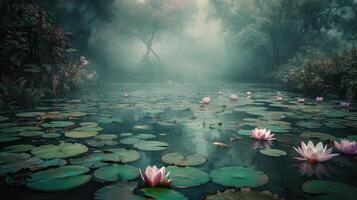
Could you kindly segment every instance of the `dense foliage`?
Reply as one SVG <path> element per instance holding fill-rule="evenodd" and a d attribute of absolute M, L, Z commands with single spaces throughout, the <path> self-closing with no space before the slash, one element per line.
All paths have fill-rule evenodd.
<path fill-rule="evenodd" d="M 74 81 L 78 81 L 78 75 L 76 67 L 74 64 L 74 56 L 69 49 L 69 37 L 73 34 L 65 32 L 51 20 L 47 13 L 33 0 L 7 0 L 1 1 L 0 36 L 0 63 L 2 67 L 1 73 L 0 92 L 0 107 L 14 108 L 19 106 L 30 105 L 37 101 L 42 97 L 47 96 L 55 96 L 62 93 L 68 92 L 74 85 Z"/>
<path fill-rule="evenodd" d="M 226 32 L 226 39 L 231 45 L 232 50 L 236 52 L 236 58 L 233 63 L 233 67 L 236 72 L 233 76 L 248 77 L 255 80 L 257 76 L 262 80 L 276 80 L 277 72 L 281 70 L 293 57 L 299 57 L 296 59 L 310 60 L 310 64 L 321 61 L 319 57 L 315 57 L 310 53 L 318 50 L 328 57 L 339 52 L 356 46 L 357 2 L 353 0 L 346 0 L 342 1 L 334 0 L 304 0 L 300 1 L 288 0 L 256 0 L 252 1 L 236 0 L 210 0 L 213 6 L 212 17 L 219 19 L 223 24 L 224 31 Z M 331 82 L 321 82 L 320 85 L 326 85 L 319 91 L 320 86 L 314 89 L 316 93 L 321 93 L 329 91 L 337 91 L 334 89 L 324 89 L 324 87 L 330 87 Z M 296 71 L 307 67 L 301 63 L 289 63 L 290 67 L 297 67 Z M 342 74 L 346 68 L 339 66 L 333 69 L 335 74 Z M 308 79 L 299 81 L 309 85 L 312 75 L 299 77 L 301 79 L 306 78 Z M 312 88 L 298 85 L 299 90 L 309 92 Z M 321 67 L 319 64 L 316 68 L 312 66 L 308 68 L 314 71 L 319 71 Z M 347 79 L 340 82 L 350 82 Z M 326 78 L 320 81 L 328 81 Z M 341 78 L 347 78 L 342 75 Z M 340 61 L 342 57 L 338 57 Z M 340 62 L 344 62 L 343 58 Z"/>
<path fill-rule="evenodd" d="M 318 95 L 332 93 L 344 96 L 357 98 L 357 49 L 353 48 L 342 53 L 338 54 L 331 58 L 319 52 L 311 53 L 313 55 L 309 57 L 303 56 L 297 56 L 284 66 L 280 73 L 280 77 L 282 81 L 289 89 L 302 92 L 306 92 Z"/>

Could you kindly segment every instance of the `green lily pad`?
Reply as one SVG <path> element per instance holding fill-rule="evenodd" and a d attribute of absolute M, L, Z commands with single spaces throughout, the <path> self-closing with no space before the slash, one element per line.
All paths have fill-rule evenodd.
<path fill-rule="evenodd" d="M 182 166 L 195 166 L 200 165 L 206 162 L 208 160 L 203 155 L 199 154 L 195 154 L 185 157 L 182 154 L 178 153 L 171 153 L 164 155 L 161 159 L 163 162 L 168 164 Z"/>
<path fill-rule="evenodd" d="M 63 144 L 55 145 L 45 145 L 33 148 L 31 152 L 34 155 L 39 157 L 43 159 L 64 158 L 71 157 L 84 153 L 88 151 L 88 149 L 85 145 L 76 143 L 61 143 Z"/>
<path fill-rule="evenodd" d="M 16 135 L 16 136 L 27 137 L 32 137 L 41 136 L 41 135 L 46 133 L 42 131 L 41 131 L 24 131 L 26 132 L 21 132 L 17 134 Z"/>
<path fill-rule="evenodd" d="M 26 186 L 34 190 L 51 192 L 71 189 L 82 185 L 86 183 L 91 180 L 91 175 L 83 175 L 89 171 L 89 168 L 78 166 L 64 166 L 58 168 L 50 169 L 32 174 L 30 178 L 27 181 Z"/>
<path fill-rule="evenodd" d="M 88 140 L 87 143 L 90 146 L 95 147 L 99 147 L 116 145 L 117 143 L 117 141 L 115 140 L 117 137 L 117 135 L 111 134 L 102 134 L 95 136 L 92 140 Z"/>
<path fill-rule="evenodd" d="M 16 137 L 12 135 L 8 135 L 0 134 L 0 143 L 10 142 L 15 141 L 21 139 L 20 137 Z"/>
<path fill-rule="evenodd" d="M 286 156 L 287 154 L 286 152 L 278 149 L 265 148 L 267 149 L 263 149 L 259 151 L 262 154 L 273 157 L 277 157 Z"/>
<path fill-rule="evenodd" d="M 223 192 L 217 192 L 217 194 L 211 194 L 206 197 L 206 200 L 252 200 L 281 200 L 275 195 L 274 195 L 269 192 L 259 192 L 251 190 L 247 191 L 237 191 L 234 189 L 228 189 Z"/>
<path fill-rule="evenodd" d="M 169 177 L 172 181 L 171 185 L 177 187 L 184 187 L 182 188 L 197 186 L 207 183 L 209 180 L 209 174 L 199 169 L 191 167 L 182 167 L 171 166 L 167 167 L 167 172 L 171 172 Z"/>
<path fill-rule="evenodd" d="M 332 199 L 333 196 L 337 200 L 343 199 L 346 200 L 354 200 L 357 194 L 357 187 L 350 185 L 338 182 L 321 180 L 312 180 L 305 182 L 302 186 L 302 190 L 307 193 L 314 194 L 322 194 L 316 199 Z"/>
<path fill-rule="evenodd" d="M 159 188 L 155 187 L 153 188 L 144 188 L 139 191 L 141 191 L 145 193 L 145 195 L 156 199 L 157 200 L 187 200 L 187 198 L 182 194 L 176 191 L 168 189 L 169 188 Z"/>
<path fill-rule="evenodd" d="M 128 137 L 133 136 L 133 133 L 120 133 L 122 134 L 118 134 L 123 137 Z"/>
<path fill-rule="evenodd" d="M 14 145 L 5 147 L 4 150 L 7 152 L 16 153 L 20 153 L 29 151 L 33 149 L 34 147 L 33 145 L 21 144 L 19 145 Z"/>
<path fill-rule="evenodd" d="M 220 184 L 229 187 L 236 187 L 238 188 L 247 187 L 251 188 L 261 186 L 267 183 L 268 182 L 268 178 L 263 172 L 254 170 L 254 169 L 242 167 L 225 167 L 215 170 L 213 170 L 210 174 L 214 183 Z"/>
<path fill-rule="evenodd" d="M 61 134 L 53 132 L 51 133 L 42 134 L 41 137 L 44 138 L 48 139 L 51 138 L 56 138 L 61 136 Z"/>
<path fill-rule="evenodd" d="M 19 127 L 8 127 L 0 129 L 0 132 L 9 133 L 15 133 L 29 131 L 37 131 L 41 129 L 40 127 L 32 126 L 21 126 Z"/>
<path fill-rule="evenodd" d="M 65 136 L 71 138 L 87 138 L 96 136 L 99 133 L 95 132 L 79 131 L 67 131 L 66 133 L 65 131 Z"/>
<path fill-rule="evenodd" d="M 83 122 L 78 124 L 81 126 L 84 127 L 98 127 L 98 123 L 94 122 Z"/>
<path fill-rule="evenodd" d="M 128 185 L 128 183 L 120 183 L 120 182 L 113 185 L 106 186 L 99 189 L 95 192 L 94 200 L 118 200 L 118 198 L 119 196 L 121 200 L 147 200 L 146 198 L 136 195 L 133 193 L 131 185 Z"/>
<path fill-rule="evenodd" d="M 137 161 L 138 160 L 140 159 L 140 155 L 138 151 L 125 149 L 123 148 L 119 148 L 121 149 L 110 149 L 106 151 L 112 152 L 120 156 L 120 162 L 124 163 Z"/>
<path fill-rule="evenodd" d="M 316 132 L 305 132 L 299 135 L 301 136 L 299 137 L 308 139 L 312 138 L 314 138 L 318 139 L 322 141 L 326 141 L 328 140 L 332 141 L 336 140 L 336 137 L 332 135 L 324 133 Z"/>
<path fill-rule="evenodd" d="M 98 169 L 94 172 L 94 176 L 97 180 L 102 181 L 116 181 L 120 180 L 127 181 L 135 179 L 139 174 L 139 172 L 137 168 L 127 165 L 115 165 L 114 163 L 114 165 L 102 167 Z"/>
<path fill-rule="evenodd" d="M 18 117 L 29 118 L 41 116 L 46 114 L 43 112 L 23 112 L 21 113 L 17 113 L 14 115 Z"/>
<path fill-rule="evenodd" d="M 149 139 L 156 138 L 156 136 L 152 134 L 139 134 L 134 137 L 136 137 L 142 139 Z"/>
<path fill-rule="evenodd" d="M 73 129 L 73 131 L 77 131 L 88 132 L 98 132 L 103 130 L 103 128 L 96 126 L 98 127 L 86 126 L 82 126 L 84 127 L 80 127 Z"/>
<path fill-rule="evenodd" d="M 166 149 L 168 146 L 168 144 L 163 142 L 157 141 L 143 141 L 145 142 L 136 143 L 135 142 L 134 147 L 140 149 L 140 150 L 151 151 L 157 151 Z"/>
<path fill-rule="evenodd" d="M 310 129 L 316 128 L 320 128 L 322 125 L 321 123 L 309 121 L 300 121 L 296 124 L 299 126 Z"/>
<path fill-rule="evenodd" d="M 117 122 L 118 123 L 122 122 L 122 119 L 118 118 L 113 118 L 103 117 L 99 119 L 98 120 L 97 122 L 99 123 L 106 124 L 114 123 Z"/>
<path fill-rule="evenodd" d="M 135 137 L 128 137 L 130 138 L 126 138 L 119 141 L 120 143 L 128 145 L 132 145 L 138 143 L 145 142 L 145 140 Z"/>
<path fill-rule="evenodd" d="M 112 153 L 95 153 L 88 156 L 82 157 L 80 158 L 70 159 L 70 163 L 73 165 L 85 166 L 86 167 L 93 168 L 97 168 L 109 165 L 110 164 L 105 162 L 118 162 L 120 161 L 120 157 L 118 154 Z"/>
<path fill-rule="evenodd" d="M 6 121 L 9 120 L 9 117 L 1 116 L 0 117 L 0 122 Z"/>
<path fill-rule="evenodd" d="M 323 116 L 330 118 L 341 118 L 349 116 L 349 113 L 348 112 L 338 111 L 324 111 L 320 113 Z"/>
<path fill-rule="evenodd" d="M 74 122 L 68 121 L 53 121 L 51 122 L 42 124 L 41 126 L 47 128 L 61 128 L 68 127 L 74 125 Z"/>

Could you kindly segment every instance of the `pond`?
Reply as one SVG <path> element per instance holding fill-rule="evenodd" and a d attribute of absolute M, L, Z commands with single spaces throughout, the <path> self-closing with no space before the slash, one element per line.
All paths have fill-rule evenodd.
<path fill-rule="evenodd" d="M 287 199 L 291 200 L 312 199 L 353 199 L 357 194 L 357 156 L 345 155 L 333 147 L 333 141 L 345 138 L 356 141 L 357 115 L 354 101 L 349 108 L 341 108 L 339 99 L 325 98 L 321 103 L 317 103 L 314 98 L 305 97 L 305 103 L 296 102 L 302 95 L 283 91 L 275 86 L 251 84 L 236 84 L 198 85 L 167 83 L 153 84 L 130 83 L 111 85 L 96 93 L 69 99 L 58 99 L 44 100 L 37 108 L 12 112 L 2 111 L 0 119 L 0 183 L 1 199 L 39 200 L 46 199 L 92 199 L 103 200 L 126 199 L 144 199 L 149 196 L 160 199 L 251 199 Z M 299 154 L 292 148 L 310 140 L 315 144 L 321 141 L 340 155 L 330 160 L 312 164 L 294 159 Z M 148 190 L 141 181 L 138 169 L 144 170 L 149 165 L 165 166 L 172 181 L 170 189 Z M 250 138 L 251 130 L 257 127 L 266 128 L 275 134 L 276 139 L 270 142 L 262 142 Z M 201 99 L 207 96 L 212 97 L 209 104 L 200 104 Z M 229 94 L 236 94 L 238 98 L 235 102 L 229 99 Z M 276 100 L 278 91 L 283 100 Z"/>

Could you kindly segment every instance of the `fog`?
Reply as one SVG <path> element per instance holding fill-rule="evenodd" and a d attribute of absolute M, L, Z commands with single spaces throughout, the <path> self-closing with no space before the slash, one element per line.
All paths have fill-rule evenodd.
<path fill-rule="evenodd" d="M 212 8 L 207 0 L 198 0 L 196 8 L 191 20 L 190 18 L 180 30 L 161 31 L 158 38 L 154 39 L 152 47 L 161 61 L 161 65 L 155 61 L 156 66 L 141 65 L 142 59 L 147 49 L 143 42 L 129 34 L 118 34 L 118 28 L 117 24 L 121 24 L 122 19 L 120 15 L 113 15 L 116 16 L 110 23 L 104 22 L 100 22 L 91 28 L 89 44 L 92 48 L 102 47 L 105 54 L 105 59 L 115 68 L 124 68 L 125 73 L 130 73 L 144 77 L 146 72 L 148 67 L 152 67 L 160 78 L 165 79 L 192 81 L 206 81 L 214 79 L 220 79 L 224 76 L 226 67 L 228 65 L 231 56 L 224 38 L 221 24 L 219 20 L 209 17 L 209 13 Z M 118 4 L 114 2 L 113 9 L 115 10 Z M 154 55 L 150 55 L 150 59 L 155 60 Z M 151 78 L 145 77 L 145 81 Z M 137 78 L 133 77 L 134 81 Z"/>

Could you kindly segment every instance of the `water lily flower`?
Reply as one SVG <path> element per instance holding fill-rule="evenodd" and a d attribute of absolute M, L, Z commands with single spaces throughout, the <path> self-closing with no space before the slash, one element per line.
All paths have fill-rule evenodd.
<path fill-rule="evenodd" d="M 304 103 L 305 101 L 305 99 L 301 98 L 299 98 L 298 101 L 298 103 Z"/>
<path fill-rule="evenodd" d="M 340 105 L 341 107 L 345 107 L 346 108 L 350 106 L 350 102 L 342 101 L 341 100 Z"/>
<path fill-rule="evenodd" d="M 294 148 L 296 152 L 300 154 L 300 157 L 296 157 L 294 158 L 298 160 L 309 161 L 307 162 L 312 163 L 323 162 L 329 160 L 339 155 L 340 154 L 332 154 L 332 148 L 327 149 L 327 145 L 324 146 L 321 141 L 315 146 L 312 141 L 309 141 L 307 145 L 303 142 L 301 142 L 301 147 Z"/>
<path fill-rule="evenodd" d="M 221 92 L 220 90 L 218 93 L 219 96 L 222 96 L 223 94 L 222 90 Z"/>
<path fill-rule="evenodd" d="M 124 93 L 123 97 L 124 96 L 126 98 L 130 97 L 129 96 L 128 93 Z"/>
<path fill-rule="evenodd" d="M 250 96 L 252 94 L 250 93 L 252 92 L 248 91 L 247 90 L 246 95 Z"/>
<path fill-rule="evenodd" d="M 203 104 L 209 104 L 211 100 L 211 98 L 209 97 L 204 97 L 201 101 L 200 103 Z"/>
<path fill-rule="evenodd" d="M 256 128 L 250 132 L 252 133 L 250 134 L 251 138 L 258 140 L 267 141 L 271 141 L 277 139 L 273 137 L 274 135 L 275 134 L 271 134 L 271 130 L 268 130 L 268 131 L 265 129 Z"/>
<path fill-rule="evenodd" d="M 145 173 L 142 173 L 141 169 L 139 169 L 140 175 L 143 182 L 147 185 L 151 187 L 161 186 L 166 187 L 167 187 L 170 185 L 171 181 L 168 177 L 170 173 L 171 172 L 166 173 L 165 168 L 166 167 L 161 167 L 159 170 L 155 165 L 151 166 L 150 165 L 146 167 Z"/>
<path fill-rule="evenodd" d="M 314 99 L 317 100 L 315 101 L 319 103 L 323 101 L 324 97 L 320 96 L 318 96 Z"/>
<path fill-rule="evenodd" d="M 283 99 L 283 97 L 279 96 L 277 96 L 276 99 L 278 101 L 282 101 Z"/>
<path fill-rule="evenodd" d="M 238 100 L 238 96 L 234 94 L 231 94 L 229 97 L 229 98 L 231 101 L 235 101 Z"/>
<path fill-rule="evenodd" d="M 339 143 L 335 141 L 334 142 L 335 147 L 341 152 L 342 152 L 349 155 L 356 155 L 357 153 L 357 142 L 353 141 L 349 141 L 349 140 L 342 139 Z"/>

